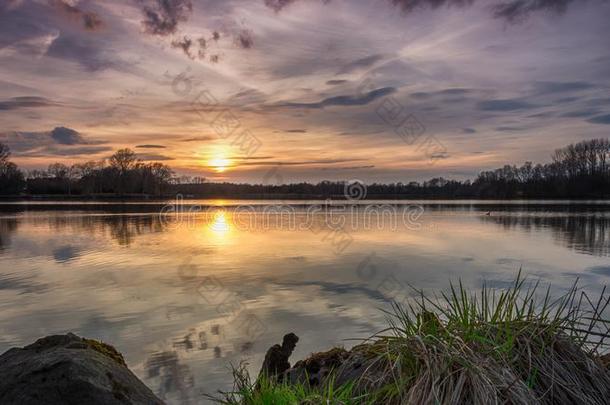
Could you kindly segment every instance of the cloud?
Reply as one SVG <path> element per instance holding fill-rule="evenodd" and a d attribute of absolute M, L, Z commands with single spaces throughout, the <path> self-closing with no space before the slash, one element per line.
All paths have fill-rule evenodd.
<path fill-rule="evenodd" d="M 14 97 L 6 101 L 0 101 L 0 111 L 16 110 L 22 108 L 33 108 L 42 107 L 55 106 L 58 104 L 47 99 L 42 97 L 30 96 L 22 96 L 20 97 Z"/>
<path fill-rule="evenodd" d="M 305 133 L 308 131 L 305 129 L 288 129 L 290 130 L 285 130 L 285 132 L 290 133 Z"/>
<path fill-rule="evenodd" d="M 576 101 L 577 101 L 581 98 L 579 97 L 569 96 L 571 97 L 564 97 L 559 99 L 554 102 L 559 103 L 570 103 Z"/>
<path fill-rule="evenodd" d="M 437 92 L 437 94 L 444 95 L 456 95 L 463 96 L 467 94 L 469 94 L 473 92 L 473 90 L 464 88 L 448 88 Z"/>
<path fill-rule="evenodd" d="M 206 52 L 207 46 L 207 42 L 205 38 L 201 37 L 195 40 L 185 35 L 182 39 L 174 40 L 171 43 L 172 48 L 181 49 L 185 55 L 194 60 L 196 58 L 205 59 Z M 197 46 L 198 48 L 197 53 L 194 53 Z"/>
<path fill-rule="evenodd" d="M 90 31 L 94 31 L 102 27 L 103 27 L 103 23 L 95 13 L 87 13 L 83 15 L 83 20 L 85 28 L 86 29 Z"/>
<path fill-rule="evenodd" d="M 587 117 L 598 114 L 600 110 L 592 109 L 584 109 L 586 110 L 581 110 L 571 111 L 561 114 L 561 117 L 572 118 L 576 118 Z"/>
<path fill-rule="evenodd" d="M 473 0 L 390 0 L 392 4 L 400 8 L 404 13 L 409 13 L 421 8 L 427 8 L 436 9 L 443 6 L 458 6 L 460 7 L 470 5 L 475 1 Z"/>
<path fill-rule="evenodd" d="M 595 98 L 587 101 L 586 104 L 592 106 L 606 105 L 610 105 L 610 98 Z"/>
<path fill-rule="evenodd" d="M 539 12 L 551 12 L 557 14 L 561 14 L 565 12 L 569 4 L 576 0 L 504 0 L 490 7 L 494 18 L 503 19 L 510 23 L 518 23 L 528 18 L 531 14 Z M 422 8 L 437 9 L 443 6 L 452 6 L 461 7 L 470 6 L 475 3 L 475 0 L 390 0 L 392 4 L 401 8 L 403 12 L 409 13 Z"/>
<path fill-rule="evenodd" d="M 430 154 L 429 158 L 434 159 L 447 159 L 451 157 L 451 156 L 448 152 L 444 151 L 439 151 L 441 152 L 435 152 Z"/>
<path fill-rule="evenodd" d="M 145 161 L 164 161 L 175 160 L 175 158 L 159 154 L 137 154 L 137 156 L 140 160 Z"/>
<path fill-rule="evenodd" d="M 237 46 L 243 49 L 249 49 L 253 47 L 254 43 L 253 34 L 251 30 L 243 29 L 236 35 L 235 42 Z"/>
<path fill-rule="evenodd" d="M 510 0 L 494 6 L 493 9 L 493 14 L 495 18 L 499 18 L 507 20 L 509 22 L 518 22 L 524 20 L 531 14 L 535 12 L 553 12 L 559 14 L 563 14 L 566 10 L 568 5 L 575 0 Z"/>
<path fill-rule="evenodd" d="M 344 84 L 350 82 L 347 80 L 329 80 L 325 83 L 328 85 L 339 85 Z"/>
<path fill-rule="evenodd" d="M 409 97 L 419 100 L 425 100 L 434 97 L 453 97 L 451 98 L 460 97 L 464 97 L 468 95 L 472 94 L 476 92 L 476 90 L 467 88 L 448 88 L 442 90 L 431 92 L 420 92 L 410 93 Z"/>
<path fill-rule="evenodd" d="M 410 94 L 411 99 L 412 98 L 419 99 L 426 99 L 433 95 L 431 94 L 433 93 L 423 92 L 417 92 Z"/>
<path fill-rule="evenodd" d="M 90 155 L 104 152 L 108 152 L 113 150 L 113 148 L 106 146 L 84 146 L 61 148 L 55 146 L 51 146 L 53 147 L 44 148 L 33 153 L 29 153 L 21 154 L 21 156 L 42 156 L 42 157 L 50 155 L 59 156 L 77 157 L 78 156 L 84 155 L 88 158 Z"/>
<path fill-rule="evenodd" d="M 86 140 L 80 133 L 72 129 L 64 127 L 57 127 L 52 130 L 45 132 L 10 132 L 0 133 L 0 141 L 8 145 L 15 156 L 30 157 L 59 156 L 68 156 L 89 155 L 112 150 L 112 148 L 105 146 L 92 146 L 101 143 L 99 142 Z"/>
<path fill-rule="evenodd" d="M 463 128 L 462 131 L 464 133 L 470 134 L 478 132 L 475 130 L 477 129 L 471 128 Z"/>
<path fill-rule="evenodd" d="M 62 34 L 54 40 L 48 49 L 46 55 L 62 59 L 71 60 L 75 61 L 83 66 L 90 71 L 96 71 L 114 67 L 119 67 L 120 63 L 116 60 L 116 56 L 110 52 L 106 52 L 100 48 L 100 43 L 94 40 L 89 36 L 66 36 Z"/>
<path fill-rule="evenodd" d="M 189 37 L 185 36 L 184 35 L 183 39 L 177 40 L 173 40 L 171 43 L 171 47 L 181 49 L 189 58 L 194 59 L 194 57 L 191 53 L 191 48 L 193 41 Z"/>
<path fill-rule="evenodd" d="M 206 42 L 205 38 L 202 37 L 197 40 L 198 46 L 199 44 L 198 56 L 200 59 L 204 59 L 206 54 L 207 46 L 207 40 Z"/>
<path fill-rule="evenodd" d="M 60 11 L 69 18 L 74 19 L 80 22 L 85 30 L 91 31 L 95 31 L 103 27 L 104 25 L 103 21 L 100 18 L 95 12 L 87 12 L 82 10 L 74 5 L 68 3 L 63 0 L 56 0 L 52 2 L 53 6 Z"/>
<path fill-rule="evenodd" d="M 602 115 L 594 117 L 588 120 L 587 121 L 591 123 L 599 124 L 603 124 L 610 125 L 610 114 L 605 114 L 607 115 Z"/>
<path fill-rule="evenodd" d="M 321 168 L 322 171 L 326 171 L 345 170 L 354 170 L 371 169 L 375 168 L 375 165 L 365 165 L 361 166 L 355 166 L 341 167 L 325 168 Z"/>
<path fill-rule="evenodd" d="M 297 0 L 265 0 L 265 5 L 270 8 L 277 12 L 281 11 L 283 8 L 290 4 L 294 3 Z"/>
<path fill-rule="evenodd" d="M 283 105 L 285 106 L 303 108 L 323 108 L 329 106 L 348 106 L 365 105 L 381 97 L 386 96 L 395 92 L 397 88 L 391 87 L 386 87 L 377 89 L 361 95 L 344 95 L 327 98 L 319 102 L 311 103 L 289 103 Z"/>
<path fill-rule="evenodd" d="M 315 160 L 293 161 L 275 161 L 253 162 L 244 162 L 240 164 L 243 166 L 297 166 L 320 165 L 330 165 L 344 163 L 356 162 L 360 162 L 365 159 L 355 158 L 353 159 L 319 159 Z"/>
<path fill-rule="evenodd" d="M 162 149 L 166 148 L 166 146 L 153 144 L 145 144 L 141 145 L 137 145 L 136 148 L 153 149 Z"/>
<path fill-rule="evenodd" d="M 522 128 L 509 126 L 500 126 L 495 128 L 495 130 L 499 132 L 516 132 L 523 131 L 526 129 Z"/>
<path fill-rule="evenodd" d="M 504 99 L 502 100 L 499 99 L 495 100 L 490 100 L 479 102 L 477 105 L 478 108 L 483 111 L 513 111 L 526 109 L 535 108 L 536 106 L 520 100 L 514 99 Z"/>
<path fill-rule="evenodd" d="M 350 73 L 356 70 L 369 67 L 373 65 L 384 58 L 384 56 L 380 54 L 371 55 L 366 57 L 355 60 L 348 64 L 342 67 L 336 74 L 345 74 Z"/>
<path fill-rule="evenodd" d="M 510 23 L 518 23 L 528 18 L 531 14 L 541 12 L 551 12 L 557 14 L 563 14 L 571 3 L 575 2 L 575 0 L 505 0 L 491 6 L 493 18 L 502 19 Z M 435 10 L 444 7 L 467 7 L 475 4 L 475 0 L 388 0 L 389 3 L 398 8 L 406 15 L 422 9 L 430 9 Z M 298 0 L 265 0 L 265 5 L 277 13 Z M 324 5 L 330 3 L 330 0 L 323 0 Z"/>
<path fill-rule="evenodd" d="M 85 143 L 83 137 L 76 131 L 72 129 L 64 127 L 56 127 L 50 132 L 50 136 L 54 139 L 56 143 L 64 145 L 70 145 L 81 144 Z"/>
<path fill-rule="evenodd" d="M 20 6 L 23 0 L 5 0 L 4 5 L 0 5 L 0 11 L 3 7 L 6 10 L 10 10 Z"/>
<path fill-rule="evenodd" d="M 538 92 L 546 94 L 551 93 L 557 93 L 577 91 L 581 90 L 585 90 L 596 87 L 591 83 L 579 81 L 577 82 L 539 82 L 535 83 L 535 87 Z"/>
<path fill-rule="evenodd" d="M 187 21 L 193 9 L 191 0 L 139 0 L 142 5 L 142 11 L 145 17 L 142 23 L 146 33 L 154 35 L 165 36 L 176 33 L 179 23 Z"/>
<path fill-rule="evenodd" d="M 463 6 L 472 4 L 475 0 L 390 0 L 389 2 L 393 5 L 399 7 L 403 12 L 408 13 L 420 8 L 431 8 L 435 9 L 447 5 Z M 265 0 L 265 5 L 277 12 L 281 11 L 286 7 L 296 2 L 298 0 Z M 325 4 L 330 3 L 330 0 L 321 0 Z"/>
<path fill-rule="evenodd" d="M 199 137 L 194 137 L 182 139 L 181 142 L 204 142 L 217 139 L 211 136 L 197 136 Z"/>
<path fill-rule="evenodd" d="M 237 160 L 264 160 L 276 158 L 273 156 L 235 156 L 234 159 Z"/>
<path fill-rule="evenodd" d="M 38 68 L 57 76 L 57 65 L 49 57 L 62 59 L 79 63 L 90 71 L 96 71 L 102 68 L 117 66 L 118 55 L 116 45 L 111 42 L 122 34 L 119 24 L 114 24 L 112 31 L 108 30 L 101 35 L 84 35 L 82 30 L 95 31 L 104 25 L 98 15 L 70 5 L 78 3 L 73 1 L 49 0 L 45 1 L 31 1 L 25 2 L 20 6 L 7 12 L 0 12 L 0 50 L 9 49 L 8 58 L 3 60 L 3 64 L 9 62 L 11 58 L 20 55 L 35 55 L 37 59 L 27 62 L 27 67 L 23 69 L 23 74 L 31 69 Z M 78 30 L 73 29 L 72 25 L 78 25 Z"/>
<path fill-rule="evenodd" d="M 274 10 L 275 12 L 279 12 L 280 11 L 287 6 L 296 2 L 296 0 L 264 0 L 265 5 L 270 8 Z M 326 4 L 330 2 L 330 0 L 322 0 L 323 3 Z"/>

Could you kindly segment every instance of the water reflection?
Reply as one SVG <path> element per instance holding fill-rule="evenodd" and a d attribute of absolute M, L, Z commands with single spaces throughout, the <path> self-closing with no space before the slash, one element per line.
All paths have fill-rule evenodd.
<path fill-rule="evenodd" d="M 198 215 L 191 221 L 163 223 L 156 207 L 46 209 L 22 208 L 0 213 L 0 350 L 29 343 L 42 335 L 69 331 L 114 343 L 124 354 L 132 370 L 170 404 L 203 403 L 201 393 L 231 388 L 228 364 L 247 358 L 256 373 L 267 348 L 291 330 L 301 337 L 295 358 L 342 343 L 344 338 L 365 337 L 385 326 L 380 308 L 403 292 L 396 289 L 409 284 L 428 289 L 445 288 L 450 280 L 463 279 L 465 286 L 478 285 L 486 278 L 492 286 L 504 287 L 520 267 L 564 289 L 578 275 L 592 290 L 609 281 L 609 212 L 597 207 L 592 213 L 558 207 L 531 210 L 516 206 L 485 208 L 469 205 L 427 205 L 419 228 L 394 227 L 391 220 L 374 226 L 347 227 L 350 244 L 339 251 L 323 220 L 310 227 L 299 227 L 308 220 L 300 207 L 295 217 L 282 219 L 283 212 L 268 220 L 257 212 L 241 215 L 250 228 L 238 225 L 229 202 L 205 215 Z M 252 318 L 258 321 L 259 333 L 253 336 L 245 327 Z"/>
<path fill-rule="evenodd" d="M 583 214 L 561 215 L 509 215 L 495 214 L 481 217 L 483 221 L 499 225 L 508 230 L 518 227 L 529 232 L 533 230 L 540 231 L 549 230 L 557 243 L 579 252 L 599 256 L 610 256 L 610 216 L 604 215 L 589 215 Z"/>
<path fill-rule="evenodd" d="M 158 352 L 154 353 L 147 359 L 145 367 L 148 379 L 153 381 L 158 380 L 158 386 L 157 393 L 161 399 L 167 401 L 170 393 L 177 393 L 176 397 L 182 404 L 190 404 L 192 400 L 191 392 L 194 385 L 194 378 L 190 369 L 187 365 L 181 363 L 176 351 L 166 351 L 164 352 Z"/>
<path fill-rule="evenodd" d="M 73 214 L 71 215 L 54 215 L 48 216 L 44 215 L 9 217 L 0 217 L 0 251 L 10 244 L 12 234 L 23 224 L 40 228 L 46 228 L 51 232 L 71 232 L 103 237 L 108 236 L 120 245 L 129 247 L 139 235 L 161 232 L 165 229 L 157 214 L 127 215 L 87 215 Z M 62 251 L 58 251 L 58 259 L 71 254 L 70 250 L 74 247 L 65 246 Z"/>
<path fill-rule="evenodd" d="M 17 219 L 11 217 L 7 217 L 9 218 L 0 219 L 0 253 L 10 244 L 10 240 L 11 236 L 16 230 L 18 226 Z"/>

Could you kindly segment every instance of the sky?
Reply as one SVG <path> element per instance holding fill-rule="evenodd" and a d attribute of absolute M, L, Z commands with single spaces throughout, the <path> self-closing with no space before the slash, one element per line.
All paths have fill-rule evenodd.
<path fill-rule="evenodd" d="M 132 148 L 142 161 L 168 163 L 178 175 L 202 176 L 211 181 L 262 183 L 358 179 L 365 182 L 421 181 L 436 176 L 458 179 L 473 178 L 479 171 L 527 161 L 548 162 L 554 149 L 583 140 L 608 136 L 610 128 L 610 0 L 101 0 L 3 0 L 0 4 L 0 140 L 12 149 L 11 159 L 23 169 L 41 169 L 54 162 L 69 164 L 106 159 L 119 148 Z"/>

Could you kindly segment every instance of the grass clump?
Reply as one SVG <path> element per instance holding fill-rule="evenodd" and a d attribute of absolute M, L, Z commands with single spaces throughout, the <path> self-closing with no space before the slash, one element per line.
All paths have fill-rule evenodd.
<path fill-rule="evenodd" d="M 348 405 L 373 404 L 373 402 L 365 401 L 365 395 L 355 393 L 353 381 L 339 387 L 335 385 L 333 379 L 326 381 L 322 387 L 313 387 L 306 383 L 290 384 L 286 382 L 279 382 L 274 378 L 264 375 L 259 376 L 256 383 L 252 382 L 245 363 L 241 363 L 237 368 L 233 368 L 234 386 L 234 392 L 224 393 L 222 398 L 210 397 L 216 403 L 227 405 L 237 405 L 241 404 L 256 405 L 292 405 L 296 404 L 303 405 L 334 404 Z"/>
<path fill-rule="evenodd" d="M 371 403 L 402 404 L 570 404 L 574 403 L 607 404 L 610 397 L 610 374 L 599 361 L 599 356 L 608 349 L 606 340 L 610 333 L 610 322 L 604 319 L 610 300 L 604 288 L 598 298 L 593 300 L 575 284 L 560 298 L 552 298 L 549 286 L 542 292 L 539 284 L 526 281 L 519 273 L 510 288 L 498 290 L 484 286 L 479 293 L 468 292 L 460 282 L 438 297 L 429 297 L 417 289 L 415 299 L 406 305 L 393 305 L 392 311 L 386 312 L 389 326 L 352 350 L 349 355 L 363 365 L 356 374 L 350 367 L 350 357 L 319 387 L 308 386 L 306 382 L 290 385 L 263 378 L 259 384 L 251 384 L 243 369 L 237 371 L 235 392 L 224 395 L 224 404 L 302 404 L 317 394 L 320 403 L 339 404 L 367 404 Z"/>

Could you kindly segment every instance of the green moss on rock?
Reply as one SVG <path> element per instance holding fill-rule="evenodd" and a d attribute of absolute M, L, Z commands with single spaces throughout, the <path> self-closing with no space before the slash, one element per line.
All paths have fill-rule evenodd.
<path fill-rule="evenodd" d="M 127 365 L 122 354 L 118 351 L 112 346 L 108 344 L 92 339 L 82 338 L 83 342 L 89 347 L 94 350 L 110 358 L 119 364 L 123 366 L 127 367 Z"/>

